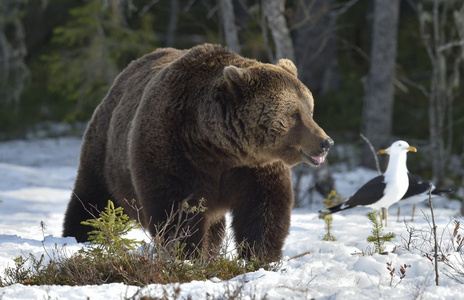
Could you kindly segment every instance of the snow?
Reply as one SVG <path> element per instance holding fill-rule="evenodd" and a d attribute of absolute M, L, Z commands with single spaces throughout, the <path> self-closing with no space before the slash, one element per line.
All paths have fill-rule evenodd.
<path fill-rule="evenodd" d="M 180 287 L 179 299 L 226 298 L 239 291 L 238 299 L 376 299 L 459 299 L 464 292 L 464 285 L 445 275 L 446 266 L 440 262 L 440 286 L 435 285 L 434 265 L 423 253 L 433 254 L 430 233 L 430 210 L 425 203 L 421 203 L 416 211 L 415 222 L 410 222 L 411 205 L 403 207 L 401 221 L 396 221 L 396 206 L 391 206 L 388 226 L 383 232 L 394 232 L 397 236 L 392 243 L 386 243 L 387 255 L 373 254 L 373 247 L 366 240 L 372 229 L 365 214 L 369 208 L 355 208 L 334 215 L 332 234 L 338 239 L 333 242 L 322 241 L 325 231 L 325 223 L 317 217 L 320 203 L 309 208 L 293 210 L 290 233 L 283 248 L 284 256 L 275 271 L 260 270 L 225 281 L 217 278 L 181 284 L 151 285 L 141 288 L 117 283 L 95 286 L 26 286 L 18 284 L 0 288 L 0 299 L 116 299 L 139 298 L 143 296 L 175 298 L 175 288 Z M 61 233 L 64 214 L 76 174 L 81 141 L 75 137 L 24 141 L 0 142 L 0 201 L 0 254 L 0 274 L 2 278 L 5 268 L 14 266 L 14 258 L 19 256 L 40 255 L 57 247 L 66 246 L 67 251 L 73 252 L 83 246 L 71 238 L 62 238 Z M 434 199 L 435 215 L 442 247 L 451 258 L 458 262 L 463 258 L 453 250 L 452 240 L 453 220 L 463 218 L 456 216 L 461 203 L 444 198 Z M 333 171 L 338 193 L 343 197 L 348 196 L 378 173 L 371 170 L 333 166 Z M 404 249 L 408 236 L 407 227 L 415 229 L 415 237 L 410 251 Z M 400 279 L 399 268 L 407 264 L 405 277 Z M 389 262 L 395 269 L 393 278 L 386 266 Z M 303 182 L 303 186 L 309 184 L 309 177 Z"/>

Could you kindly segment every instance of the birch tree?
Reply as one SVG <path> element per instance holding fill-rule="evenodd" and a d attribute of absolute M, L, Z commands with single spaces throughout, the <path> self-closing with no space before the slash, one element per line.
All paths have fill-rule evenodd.
<path fill-rule="evenodd" d="M 281 58 L 286 58 L 294 61 L 295 57 L 294 50 L 290 33 L 284 14 L 285 4 L 285 0 L 261 0 L 262 14 L 265 22 L 269 28 L 273 39 L 275 50 L 275 55 L 272 55 L 271 60 L 276 61 Z M 263 35 L 267 35 L 267 30 L 264 30 Z M 264 25 L 263 28 L 267 28 Z"/>
<path fill-rule="evenodd" d="M 421 37 L 431 63 L 432 69 L 429 88 L 419 87 L 429 101 L 429 125 L 430 145 L 433 180 L 438 186 L 442 184 L 453 144 L 453 106 L 460 84 L 460 73 L 463 67 L 464 51 L 464 1 L 447 1 L 431 0 L 425 5 L 421 2 L 416 2 L 416 8 L 419 19 Z"/>
<path fill-rule="evenodd" d="M 224 31 L 227 46 L 232 50 L 236 52 L 236 53 L 240 53 L 241 49 L 239 38 L 237 25 L 235 19 L 234 8 L 232 0 L 218 0 L 219 4 L 220 14 Z"/>
<path fill-rule="evenodd" d="M 362 120 L 362 132 L 371 142 L 375 149 L 388 145 L 392 127 L 392 123 L 394 92 L 395 66 L 397 47 L 397 37 L 399 13 L 399 0 L 375 0 L 373 27 L 372 30 L 372 38 L 371 61 L 369 73 L 367 79 L 367 86 L 364 98 L 364 102 Z M 374 159 L 370 152 L 368 145 L 363 148 L 362 165 L 373 168 L 374 166 Z"/>
<path fill-rule="evenodd" d="M 335 4 L 335 0 L 301 0 L 294 3 L 295 16 L 296 20 L 291 27 L 295 33 L 294 43 L 295 47 L 296 64 L 299 71 L 299 77 L 302 82 L 311 87 L 313 93 L 321 95 L 330 90 L 338 88 L 339 83 L 336 32 L 336 22 L 338 14 L 334 8 Z"/>

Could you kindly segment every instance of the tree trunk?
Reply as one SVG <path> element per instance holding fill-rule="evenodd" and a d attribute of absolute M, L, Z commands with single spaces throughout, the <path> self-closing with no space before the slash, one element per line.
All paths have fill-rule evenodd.
<path fill-rule="evenodd" d="M 317 97 L 328 91 L 337 89 L 339 85 L 338 66 L 336 34 L 336 24 L 337 14 L 333 12 L 335 0 L 303 0 L 299 1 L 294 1 L 295 18 L 292 23 L 291 27 L 295 33 L 294 46 L 295 44 L 295 63 L 298 69 L 298 77 L 306 86 L 310 87 L 311 92 Z M 326 163 L 317 168 L 293 168 L 295 183 L 295 208 L 304 204 L 313 205 L 314 192 L 318 192 L 324 199 L 334 187 L 334 180 L 331 174 L 329 164 Z M 301 177 L 313 175 L 310 186 L 300 187 Z M 300 189 L 308 193 L 303 195 L 309 197 L 309 203 L 303 203 L 303 201 Z"/>
<path fill-rule="evenodd" d="M 127 4 L 126 0 L 111 0 L 109 4 L 111 8 L 111 18 L 113 23 L 116 24 L 120 24 L 124 26 L 127 26 L 126 15 Z"/>
<path fill-rule="evenodd" d="M 460 68 L 462 68 L 462 53 L 464 53 L 463 40 L 464 27 L 462 21 L 464 14 L 464 6 L 462 2 L 453 4 L 434 0 L 432 11 L 432 29 L 430 32 L 432 42 L 427 42 L 430 37 L 423 35 L 424 41 L 427 48 L 432 64 L 432 74 L 429 98 L 429 126 L 433 180 L 437 186 L 441 186 L 443 182 L 452 147 L 453 117 L 453 102 L 455 97 L 454 93 L 459 87 Z M 449 23 L 454 24 L 457 35 L 453 35 L 449 27 Z M 448 16 L 452 14 L 455 20 L 449 20 Z M 461 51 L 450 51 L 454 48 Z"/>
<path fill-rule="evenodd" d="M 27 56 L 26 39 L 23 24 L 21 18 L 24 6 L 28 3 L 24 0 L 20 1 L 16 0 L 1 0 L 0 9 L 0 102 L 7 103 L 16 102 L 16 109 L 19 108 L 19 99 L 26 86 L 26 84 L 30 77 L 29 70 L 25 62 L 26 54 Z"/>
<path fill-rule="evenodd" d="M 240 53 L 241 49 L 239 40 L 238 31 L 235 20 L 234 8 L 233 5 L 232 0 L 219 0 L 219 5 L 226 42 L 227 46 L 229 48 L 237 53 Z"/>
<path fill-rule="evenodd" d="M 362 132 L 370 141 L 376 150 L 388 145 L 392 127 L 395 69 L 399 7 L 399 0 L 376 0 L 375 2 L 372 38 L 371 63 L 367 81 L 367 88 L 364 99 L 364 103 L 362 119 Z M 362 166 L 373 168 L 375 167 L 375 162 L 367 144 L 363 149 L 362 162 Z"/>
<path fill-rule="evenodd" d="M 286 20 L 284 14 L 285 4 L 285 0 L 263 0 L 261 2 L 263 14 L 265 17 L 269 28 L 274 41 L 275 49 L 275 59 L 276 61 L 281 58 L 287 58 L 294 61 L 295 57 L 294 52 L 292 41 L 289 30 L 287 26 Z M 267 30 L 263 33 L 266 34 Z"/>
<path fill-rule="evenodd" d="M 313 94 L 318 95 L 323 95 L 326 91 L 338 89 L 339 83 L 336 34 L 336 22 L 337 16 L 333 11 L 335 0 L 304 0 L 296 1 L 294 9 L 296 13 L 295 25 L 291 26 L 295 28 L 295 50 L 296 62 L 299 72 L 299 78 L 305 85 L 309 86 Z"/>
<path fill-rule="evenodd" d="M 170 16 L 167 30 L 166 41 L 166 47 L 172 47 L 174 46 L 175 34 L 179 16 L 179 9 L 180 11 L 179 5 L 179 1 L 177 0 L 171 0 L 170 3 Z"/>
<path fill-rule="evenodd" d="M 432 66 L 432 74 L 430 84 L 430 91 L 424 93 L 429 99 L 429 125 L 431 161 L 433 177 L 432 179 L 437 186 L 441 186 L 445 177 L 453 142 L 453 102 L 456 97 L 455 93 L 459 88 L 464 49 L 464 5 L 462 1 L 451 2 L 434 0 L 431 10 L 427 11 L 422 3 L 418 2 L 416 7 L 420 24 L 420 33 Z"/>

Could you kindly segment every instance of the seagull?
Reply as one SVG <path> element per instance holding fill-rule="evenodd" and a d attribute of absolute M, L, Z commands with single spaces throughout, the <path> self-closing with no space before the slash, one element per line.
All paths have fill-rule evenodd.
<path fill-rule="evenodd" d="M 387 226 L 388 212 L 388 207 L 399 201 L 403 197 L 407 190 L 409 185 L 408 174 L 408 170 L 406 164 L 408 151 L 417 152 L 416 148 L 404 141 L 400 140 L 393 143 L 389 148 L 380 150 L 376 153 L 390 155 L 389 163 L 384 174 L 376 177 L 370 180 L 344 202 L 340 204 L 320 211 L 320 216 L 337 212 L 359 206 L 366 206 L 379 211 L 380 217 L 382 221 L 381 209 L 385 209 L 385 226 Z"/>
<path fill-rule="evenodd" d="M 411 221 L 415 220 L 414 219 L 415 208 L 416 204 L 421 202 L 429 198 L 429 192 L 432 197 L 438 197 L 442 196 L 447 193 L 451 193 L 455 190 L 451 189 L 437 189 L 432 183 L 427 181 L 421 177 L 417 175 L 408 173 L 409 182 L 409 186 L 407 191 L 400 201 L 396 204 L 398 204 L 397 220 L 399 221 L 400 211 L 401 206 L 411 204 L 413 204 L 413 208 Z"/>

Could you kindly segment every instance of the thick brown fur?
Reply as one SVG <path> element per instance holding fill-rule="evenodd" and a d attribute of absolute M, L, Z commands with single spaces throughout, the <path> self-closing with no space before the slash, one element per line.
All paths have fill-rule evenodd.
<path fill-rule="evenodd" d="M 143 226 L 154 234 L 156 225 L 166 221 L 167 212 L 189 198 L 189 205 L 197 205 L 200 198 L 206 199 L 206 210 L 184 226 L 195 224 L 195 232 L 187 239 L 187 245 L 195 245 L 205 251 L 220 244 L 224 228 L 225 213 L 230 211 L 236 242 L 246 244 L 245 249 L 253 249 L 253 254 L 267 261 L 274 261 L 280 258 L 283 244 L 289 230 L 293 198 L 290 167 L 300 162 L 318 164 L 311 157 L 325 157 L 329 147 L 320 146 L 330 139 L 313 119 L 313 99 L 311 93 L 297 78 L 297 69 L 291 61 L 283 59 L 276 65 L 262 63 L 242 57 L 221 46 L 205 44 L 188 50 L 160 49 L 133 62 L 119 75 L 108 93 L 96 110 L 85 134 L 74 191 L 65 216 L 63 236 L 74 236 L 79 241 L 86 241 L 89 228 L 79 223 L 91 217 L 88 211 L 102 210 L 109 199 L 122 206 L 131 217 L 140 219 Z M 124 199 L 134 199 L 141 210 L 138 216 Z M 243 251 L 243 257 L 250 257 L 250 251 Z"/>

